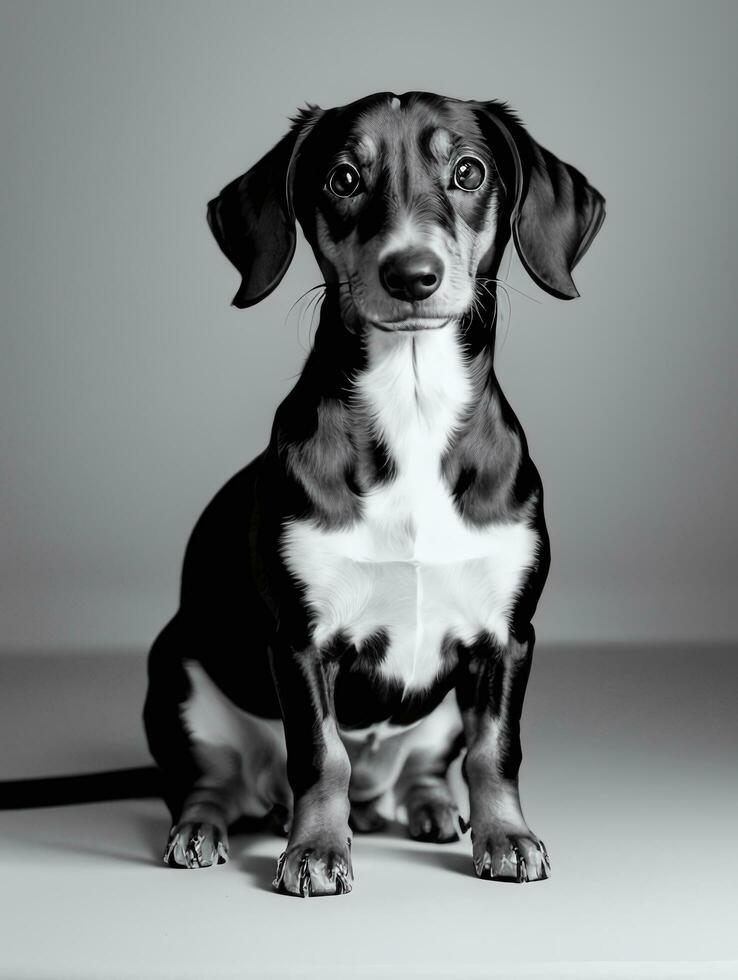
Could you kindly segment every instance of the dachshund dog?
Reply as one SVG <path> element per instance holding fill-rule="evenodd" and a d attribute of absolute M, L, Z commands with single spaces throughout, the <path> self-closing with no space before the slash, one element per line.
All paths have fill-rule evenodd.
<path fill-rule="evenodd" d="M 281 142 L 209 204 L 208 219 L 217 244 L 243 277 L 232 304 L 243 310 L 269 295 L 283 278 L 295 250 L 297 221 L 314 251 L 325 285 L 315 342 L 297 383 L 278 408 L 267 448 L 220 489 L 197 522 L 185 552 L 179 609 L 152 645 L 144 716 L 149 746 L 163 777 L 165 798 L 174 820 L 164 857 L 169 866 L 201 869 L 227 860 L 229 827 L 240 817 L 270 817 L 289 834 L 273 883 L 280 892 L 301 896 L 349 893 L 352 887 L 351 832 L 382 827 L 381 799 L 405 808 L 411 838 L 442 843 L 457 838 L 460 818 L 446 777 L 450 763 L 464 749 L 474 870 L 479 877 L 521 882 L 548 878 L 547 850 L 523 817 L 518 788 L 521 713 L 534 644 L 532 620 L 550 565 L 542 486 L 520 425 L 501 389 L 494 370 L 497 272 L 509 238 L 537 286 L 562 300 L 579 296 L 570 274 L 603 224 L 605 200 L 578 171 L 538 145 L 503 103 L 463 101 L 417 92 L 376 94 L 340 108 L 301 110 Z"/>

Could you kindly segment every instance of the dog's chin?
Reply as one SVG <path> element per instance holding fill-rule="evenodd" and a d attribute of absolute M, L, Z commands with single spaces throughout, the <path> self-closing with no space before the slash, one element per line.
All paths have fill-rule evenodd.
<path fill-rule="evenodd" d="M 453 322 L 454 318 L 449 316 L 441 317 L 419 317 L 415 316 L 402 319 L 390 320 L 368 320 L 369 325 L 385 332 L 407 333 L 441 329 Z"/>

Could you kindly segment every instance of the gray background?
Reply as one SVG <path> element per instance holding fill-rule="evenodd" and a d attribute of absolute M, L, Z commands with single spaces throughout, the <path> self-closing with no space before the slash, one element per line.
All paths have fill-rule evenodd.
<path fill-rule="evenodd" d="M 539 635 L 554 641 L 728 639 L 735 636 L 736 325 L 734 312 L 736 211 L 736 5 L 732 3 L 442 3 L 5 3 L 0 24 L 2 379 L 2 644 L 20 648 L 141 647 L 175 608 L 180 560 L 189 529 L 213 491 L 265 444 L 275 407 L 300 369 L 311 323 L 304 303 L 289 313 L 292 302 L 319 277 L 305 242 L 277 293 L 250 312 L 228 308 L 238 277 L 218 251 L 204 223 L 204 202 L 269 148 L 285 132 L 287 115 L 307 99 L 330 107 L 377 90 L 425 89 L 464 98 L 505 98 L 520 112 L 537 140 L 582 170 L 608 199 L 608 222 L 575 276 L 583 298 L 568 305 L 543 296 L 512 261 L 509 281 L 542 304 L 512 292 L 512 322 L 500 330 L 499 372 L 544 477 L 554 554 L 553 572 L 537 620 Z"/>

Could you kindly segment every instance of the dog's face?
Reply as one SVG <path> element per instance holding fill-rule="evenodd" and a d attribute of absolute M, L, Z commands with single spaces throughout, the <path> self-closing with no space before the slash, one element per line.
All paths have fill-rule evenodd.
<path fill-rule="evenodd" d="M 346 323 L 371 325 L 387 330 L 430 329 L 462 317 L 471 308 L 479 265 L 493 245 L 501 190 L 493 158 L 472 110 L 461 104 L 415 100 L 404 106 L 398 98 L 391 97 L 352 115 L 344 130 L 322 145 L 320 154 L 311 170 L 312 188 L 305 187 L 304 219 L 326 280 L 339 282 L 343 317 Z"/>
<path fill-rule="evenodd" d="M 336 110 L 304 109 L 285 138 L 247 173 L 233 182 L 209 206 L 209 220 L 218 243 L 244 277 L 233 304 L 243 307 L 257 302 L 277 285 L 289 265 L 295 246 L 295 218 L 299 220 L 327 282 L 337 284 L 344 322 L 350 327 L 402 330 L 433 329 L 462 318 L 473 306 L 477 284 L 495 274 L 510 234 L 526 268 L 539 285 L 563 299 L 578 295 L 570 274 L 604 219 L 604 200 L 580 173 L 533 142 L 514 115 L 497 103 L 461 102 L 419 92 L 400 97 L 384 92 Z"/>

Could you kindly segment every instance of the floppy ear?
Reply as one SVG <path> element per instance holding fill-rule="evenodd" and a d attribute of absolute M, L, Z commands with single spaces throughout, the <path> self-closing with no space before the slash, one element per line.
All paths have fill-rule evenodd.
<path fill-rule="evenodd" d="M 295 217 L 292 199 L 295 163 L 302 143 L 322 113 L 318 106 L 309 106 L 294 118 L 292 127 L 282 140 L 248 171 L 230 183 L 208 204 L 207 219 L 212 232 L 222 251 L 241 274 L 242 282 L 231 304 L 242 309 L 253 305 L 270 294 L 280 282 L 289 267 L 295 249 L 296 239 Z"/>
<path fill-rule="evenodd" d="M 560 160 L 533 140 L 513 113 L 502 104 L 493 102 L 483 104 L 484 117 L 494 126 L 507 149 L 507 167 L 500 172 L 511 206 L 510 221 L 514 245 L 523 264 L 533 280 L 543 289 L 559 299 L 572 299 L 580 296 L 570 275 L 598 232 L 605 218 L 605 199 L 578 170 Z"/>

